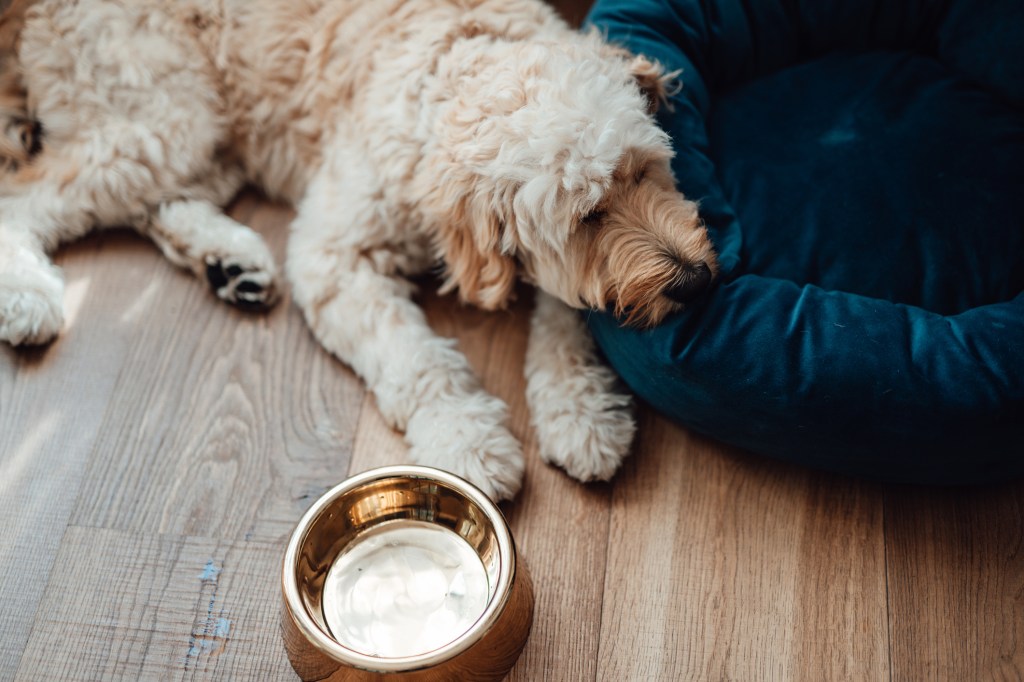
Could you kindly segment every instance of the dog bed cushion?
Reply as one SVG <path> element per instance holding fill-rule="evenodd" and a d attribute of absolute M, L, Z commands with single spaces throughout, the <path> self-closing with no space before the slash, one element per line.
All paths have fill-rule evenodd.
<path fill-rule="evenodd" d="M 680 72 L 682 88 L 658 114 L 677 151 L 673 166 L 681 191 L 697 201 L 720 255 L 721 277 L 706 298 L 652 330 L 625 329 L 608 314 L 589 316 L 591 330 L 608 359 L 630 386 L 655 408 L 693 430 L 753 451 L 830 470 L 908 482 L 959 483 L 992 481 L 1024 470 L 1024 6 L 1019 0 L 757 0 L 599 0 L 588 19 L 614 41 Z"/>

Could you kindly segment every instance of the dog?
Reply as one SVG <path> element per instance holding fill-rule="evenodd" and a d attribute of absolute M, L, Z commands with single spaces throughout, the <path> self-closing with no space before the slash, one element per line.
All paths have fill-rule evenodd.
<path fill-rule="evenodd" d="M 256 234 L 223 215 L 221 208 L 245 181 L 296 207 L 284 270 L 294 297 L 317 340 L 364 379 L 387 423 L 405 432 L 412 460 L 461 474 L 496 500 L 514 497 L 524 474 L 521 445 L 507 429 L 507 406 L 485 390 L 453 342 L 434 335 L 413 298 L 412 276 L 441 268 L 444 290 L 488 311 L 507 306 L 520 279 L 538 288 L 526 361 L 527 395 L 541 455 L 581 480 L 608 479 L 628 452 L 635 428 L 630 399 L 600 360 L 577 309 L 612 309 L 632 325 L 653 325 L 702 294 L 717 273 L 715 254 L 695 204 L 674 189 L 671 141 L 652 118 L 673 78 L 657 64 L 607 43 L 599 34 L 575 32 L 539 0 L 40 0 L 11 9 L 23 18 L 17 52 L 29 120 L 42 121 L 43 147 L 0 181 L 0 339 L 13 343 L 44 343 L 60 332 L 61 280 L 46 253 L 95 227 L 129 224 L 153 239 L 171 260 L 210 280 L 222 298 L 247 305 L 267 305 L 276 289 L 274 263 Z"/>

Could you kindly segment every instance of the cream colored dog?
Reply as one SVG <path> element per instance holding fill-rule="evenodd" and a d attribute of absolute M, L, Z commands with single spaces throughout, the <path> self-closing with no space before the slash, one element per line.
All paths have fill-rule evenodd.
<path fill-rule="evenodd" d="M 507 406 L 486 392 L 453 342 L 434 335 L 414 301 L 408 276 L 444 266 L 445 286 L 470 303 L 492 310 L 507 304 L 520 277 L 540 288 L 527 356 L 528 397 L 542 455 L 582 480 L 609 478 L 627 452 L 634 432 L 629 398 L 616 390 L 612 373 L 600 363 L 575 308 L 612 308 L 636 324 L 654 324 L 705 289 L 716 271 L 714 253 L 694 207 L 673 188 L 670 141 L 651 119 L 666 80 L 657 65 L 606 44 L 598 35 L 575 33 L 538 0 L 42 0 L 12 8 L 12 21 L 25 18 L 17 51 L 29 112 L 44 125 L 44 147 L 0 185 L 0 338 L 13 343 L 44 343 L 59 333 L 63 281 L 45 253 L 97 226 L 130 224 L 151 237 L 172 260 L 211 280 L 222 299 L 257 305 L 272 297 L 275 267 L 260 238 L 219 210 L 245 181 L 296 206 L 285 267 L 295 298 L 318 340 L 365 379 L 388 423 L 405 432 L 412 460 L 460 473 L 495 498 L 510 498 L 520 487 L 523 465 L 520 445 L 506 428 Z"/>

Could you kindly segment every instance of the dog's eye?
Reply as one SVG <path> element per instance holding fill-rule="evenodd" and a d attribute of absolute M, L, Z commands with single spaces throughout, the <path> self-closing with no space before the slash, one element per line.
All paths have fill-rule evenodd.
<path fill-rule="evenodd" d="M 589 227 L 596 227 L 600 225 L 608 214 L 605 210 L 596 210 L 592 211 L 581 218 L 581 223 Z"/>

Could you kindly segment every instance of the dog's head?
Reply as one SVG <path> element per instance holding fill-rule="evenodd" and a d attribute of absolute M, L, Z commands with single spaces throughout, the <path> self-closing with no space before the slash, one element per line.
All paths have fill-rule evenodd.
<path fill-rule="evenodd" d="M 673 154 L 668 136 L 654 123 L 653 112 L 664 97 L 668 79 L 656 64 L 607 45 L 593 33 L 566 42 L 490 44 L 477 51 L 455 56 L 460 66 L 450 93 L 452 100 L 441 123 L 438 151 L 429 178 L 428 204 L 436 211 L 438 241 L 447 267 L 449 288 L 458 288 L 463 299 L 486 308 L 502 307 L 510 297 L 519 275 L 576 308 L 612 308 L 632 324 L 653 325 L 706 290 L 717 271 L 717 260 L 695 205 L 677 192 L 669 164 Z"/>
<path fill-rule="evenodd" d="M 17 42 L 24 20 L 24 14 L 30 4 L 30 0 L 14 0 L 0 15 L 0 173 L 15 171 L 30 160 L 40 149 L 40 125 L 31 119 L 27 110 L 27 100 L 17 60 Z"/>

